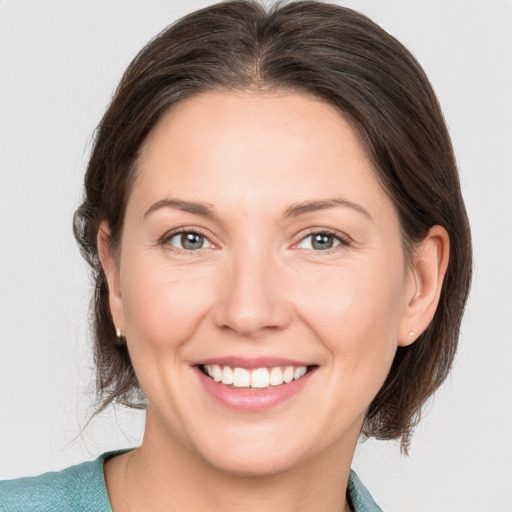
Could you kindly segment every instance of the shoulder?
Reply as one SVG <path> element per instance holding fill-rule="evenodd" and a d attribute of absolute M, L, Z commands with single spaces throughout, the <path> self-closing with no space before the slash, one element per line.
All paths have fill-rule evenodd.
<path fill-rule="evenodd" d="M 347 490 L 347 496 L 351 503 L 351 507 L 354 512 L 382 512 L 382 510 L 375 502 L 370 494 L 355 472 L 352 469 L 350 472 Z"/>
<path fill-rule="evenodd" d="M 100 512 L 111 512 L 111 506 L 106 489 L 103 471 L 103 465 L 106 460 L 122 452 L 107 452 L 95 460 L 67 468 L 59 472 L 46 473 L 39 476 L 8 480 L 0 482 L 0 512 L 44 512 L 77 511 L 94 510 Z"/>

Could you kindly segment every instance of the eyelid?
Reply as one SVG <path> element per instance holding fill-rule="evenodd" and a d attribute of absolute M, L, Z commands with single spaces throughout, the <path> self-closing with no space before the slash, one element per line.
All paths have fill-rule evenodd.
<path fill-rule="evenodd" d="M 204 251 L 208 251 L 219 247 L 219 244 L 213 241 L 210 233 L 202 228 L 195 226 L 181 226 L 167 232 L 160 238 L 159 243 L 163 246 L 168 245 L 174 253 L 185 253 L 188 255 L 193 255 Z M 347 247 L 352 245 L 353 240 L 346 234 L 331 228 L 326 228 L 318 227 L 305 230 L 298 234 L 292 248 L 297 249 L 297 245 L 309 236 L 317 234 L 326 234 L 335 237 L 341 244 L 332 248 L 321 251 L 313 250 L 315 252 L 327 254 L 336 250 L 337 247 L 342 246 Z M 170 239 L 179 234 L 191 232 L 202 235 L 212 246 L 195 250 L 184 250 L 169 244 Z"/>
<path fill-rule="evenodd" d="M 165 233 L 159 240 L 159 244 L 163 246 L 167 246 L 168 250 L 172 251 L 179 254 L 194 255 L 197 253 L 211 250 L 217 248 L 218 244 L 213 241 L 210 233 L 203 229 L 196 226 L 180 226 Z M 207 247 L 195 250 L 186 250 L 169 244 L 169 241 L 175 236 L 184 233 L 196 233 L 204 237 L 211 245 L 211 247 Z"/>
<path fill-rule="evenodd" d="M 326 234 L 334 237 L 339 241 L 341 246 L 347 247 L 352 245 L 353 241 L 348 235 L 339 231 L 329 228 L 320 228 L 310 228 L 307 230 L 302 232 L 297 235 L 297 241 L 293 243 L 293 248 L 297 248 L 297 245 L 308 237 L 317 234 Z M 315 252 L 328 254 L 330 251 L 334 251 L 339 246 L 335 246 L 335 247 L 321 251 L 317 251 L 313 249 Z"/>

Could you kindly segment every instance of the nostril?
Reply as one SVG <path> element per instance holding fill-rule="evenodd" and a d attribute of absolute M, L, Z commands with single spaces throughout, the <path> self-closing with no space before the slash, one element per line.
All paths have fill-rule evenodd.
<path fill-rule="evenodd" d="M 278 331 L 288 326 L 293 315 L 291 313 L 292 308 L 282 289 L 275 280 L 263 274 L 254 275 L 254 269 L 239 269 L 222 283 L 222 293 L 214 304 L 213 313 L 213 319 L 216 326 L 225 332 L 233 332 L 247 338 L 257 337 L 263 332 L 267 334 L 271 331 Z"/>

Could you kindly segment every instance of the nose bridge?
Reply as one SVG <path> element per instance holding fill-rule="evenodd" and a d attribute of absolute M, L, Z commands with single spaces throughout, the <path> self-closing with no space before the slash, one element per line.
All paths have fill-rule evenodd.
<path fill-rule="evenodd" d="M 276 329 L 285 327 L 290 319 L 290 308 L 287 302 L 282 273 L 277 256 L 273 252 L 271 248 L 262 246 L 256 243 L 247 243 L 245 247 L 233 252 L 227 260 L 220 284 L 221 289 L 215 309 L 214 319 L 218 326 L 224 329 L 228 328 L 244 336 L 255 336 L 258 332 L 270 328 Z"/>

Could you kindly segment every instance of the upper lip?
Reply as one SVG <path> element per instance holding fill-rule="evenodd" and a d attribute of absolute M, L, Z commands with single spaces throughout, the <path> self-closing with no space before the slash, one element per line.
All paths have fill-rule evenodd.
<path fill-rule="evenodd" d="M 250 358 L 238 356 L 228 356 L 226 357 L 217 357 L 201 360 L 192 364 L 195 365 L 211 365 L 228 366 L 232 368 L 238 367 L 248 369 L 252 369 L 268 367 L 278 367 L 293 366 L 297 367 L 306 366 L 311 366 L 313 363 L 284 358 L 274 357 L 264 357 Z"/>

